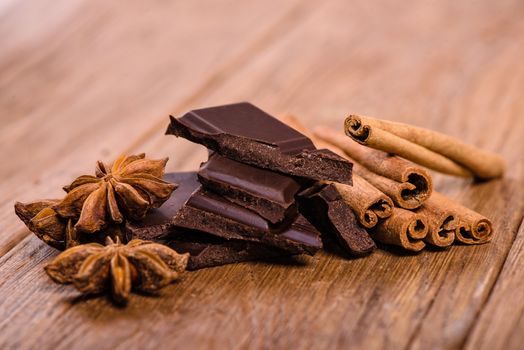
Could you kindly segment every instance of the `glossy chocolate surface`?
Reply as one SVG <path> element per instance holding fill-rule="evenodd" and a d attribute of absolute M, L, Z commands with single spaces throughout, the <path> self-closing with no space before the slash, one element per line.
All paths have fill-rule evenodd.
<path fill-rule="evenodd" d="M 299 153 L 303 150 L 315 150 L 315 147 L 309 138 L 295 130 L 250 103 L 240 103 L 194 110 L 187 113 L 179 119 L 179 122 L 187 127 L 204 134 L 214 135 L 223 134 L 229 134 L 233 136 L 252 139 L 256 141 L 277 147 L 284 153 L 289 154 Z"/>
<path fill-rule="evenodd" d="M 287 207 L 293 203 L 295 194 L 300 190 L 301 186 L 298 181 L 288 176 L 268 170 L 255 167 L 226 158 L 215 153 L 210 155 L 209 160 L 202 165 L 198 173 L 200 178 L 204 178 L 210 181 L 219 182 L 225 185 L 241 190 L 254 196 L 264 198 L 278 204 Z"/>
<path fill-rule="evenodd" d="M 312 254 L 321 247 L 320 234 L 301 214 L 297 215 L 289 221 L 274 225 L 269 222 L 256 213 L 241 206 L 231 202 L 212 192 L 201 188 L 194 192 L 180 211 L 173 218 L 172 222 L 175 226 L 202 231 L 227 239 L 242 239 L 265 244 L 292 251 L 298 250 Z"/>
<path fill-rule="evenodd" d="M 278 225 L 273 225 L 254 212 L 231 202 L 211 192 L 204 190 L 199 182 L 195 172 L 189 173 L 173 173 L 165 175 L 165 179 L 179 184 L 178 188 L 174 191 L 169 200 L 164 203 L 160 208 L 150 211 L 143 220 L 136 222 L 128 222 L 126 226 L 128 237 L 154 240 L 162 239 L 176 231 L 176 228 L 193 229 L 195 234 L 204 232 L 221 238 L 242 240 L 274 246 L 286 250 L 295 254 L 305 252 L 312 254 L 321 247 L 319 232 L 300 215 L 290 218 L 290 222 L 284 222 Z"/>
<path fill-rule="evenodd" d="M 249 103 L 234 104 L 195 110 L 189 112 L 179 118 L 170 117 L 171 121 L 166 133 L 185 138 L 193 142 L 201 144 L 225 157 L 244 163 L 290 175 L 316 180 L 327 180 L 352 185 L 352 163 L 330 151 L 325 149 L 316 149 L 309 138 L 276 119 Z"/>
<path fill-rule="evenodd" d="M 202 186 L 196 176 L 195 172 L 180 172 L 176 173 L 168 173 L 164 175 L 164 180 L 173 183 L 179 184 L 179 186 L 173 193 L 169 199 L 159 208 L 153 209 L 148 212 L 145 218 L 139 221 L 130 221 L 125 224 L 129 235 L 142 236 L 142 239 L 146 239 L 146 232 L 149 237 L 148 239 L 155 239 L 160 237 L 166 233 L 173 217 L 180 210 L 190 197 L 192 193 Z"/>

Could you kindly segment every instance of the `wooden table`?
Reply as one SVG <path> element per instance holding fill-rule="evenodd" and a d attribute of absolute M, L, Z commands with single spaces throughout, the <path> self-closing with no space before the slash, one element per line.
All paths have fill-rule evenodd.
<path fill-rule="evenodd" d="M 407 348 L 424 349 L 465 347 L 471 349 L 520 348 L 524 343 L 524 176 L 524 4 L 521 0 L 477 1 L 320 1 L 310 0 L 282 1 L 228 0 L 208 1 L 0 0 L 0 138 L 1 148 L 0 323 L 0 348 L 106 349 L 153 348 L 249 348 L 286 349 Z M 492 243 L 480 246 L 454 246 L 445 251 L 429 250 L 411 256 L 393 249 L 379 250 L 366 258 L 350 260 L 323 252 L 298 264 L 245 263 L 187 273 L 181 281 L 163 290 L 159 297 L 133 296 L 127 308 L 116 308 L 104 297 L 82 297 L 71 287 L 53 284 L 41 267 L 58 253 L 30 233 L 13 213 L 13 202 L 62 196 L 61 187 L 79 175 L 93 172 L 96 159 L 110 161 L 120 154 L 144 151 L 151 157 L 169 156 L 168 170 L 194 170 L 205 157 L 205 149 L 164 134 L 170 113 L 177 115 L 189 109 L 245 100 L 249 100 L 271 113 L 295 113 L 308 125 L 323 124 L 339 128 L 346 113 L 355 112 L 428 127 L 503 154 L 509 165 L 504 179 L 482 183 L 436 175 L 435 188 L 493 219 L 496 234 Z"/>

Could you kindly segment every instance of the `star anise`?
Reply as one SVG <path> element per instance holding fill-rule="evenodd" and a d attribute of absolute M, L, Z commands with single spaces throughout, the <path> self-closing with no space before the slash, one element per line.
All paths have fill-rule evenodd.
<path fill-rule="evenodd" d="M 137 220 L 144 217 L 148 209 L 157 208 L 168 199 L 173 191 L 177 186 L 162 180 L 166 163 L 168 158 L 156 160 L 145 159 L 145 154 L 119 157 L 110 167 L 98 160 L 96 169 L 95 176 L 87 175 L 80 176 L 63 189 L 67 192 L 66 197 L 59 203 L 52 207 L 59 216 L 66 218 L 79 218 L 74 227 L 78 232 L 92 233 L 100 230 L 111 223 L 120 224 L 126 218 Z"/>
<path fill-rule="evenodd" d="M 52 207 L 60 202 L 60 200 L 42 200 L 29 203 L 25 203 L 15 202 L 15 212 L 31 231 L 38 237 L 47 244 L 61 250 L 69 248 L 79 244 L 77 237 L 77 233 L 71 219 L 64 219 L 57 215 L 56 211 Z"/>
<path fill-rule="evenodd" d="M 107 236 L 117 239 L 125 240 L 126 238 L 121 225 L 112 225 L 101 231 L 94 234 L 83 234 L 78 232 L 74 227 L 74 220 L 61 218 L 52 207 L 61 201 L 59 200 L 44 200 L 27 203 L 15 202 L 15 212 L 28 228 L 32 232 L 45 243 L 57 249 L 62 250 L 76 246 L 83 243 L 96 242 L 104 242 Z"/>
<path fill-rule="evenodd" d="M 118 303 L 124 303 L 128 300 L 131 289 L 148 293 L 155 292 L 174 281 L 186 268 L 189 254 L 179 254 L 172 249 L 164 245 L 136 239 L 130 241 L 127 245 L 121 244 L 119 238 L 115 242 L 108 236 L 106 246 L 96 243 L 91 243 L 77 246 L 63 252 L 45 267 L 45 271 L 55 282 L 64 284 L 73 283 L 78 291 L 88 294 L 97 294 L 110 289 L 114 300 Z"/>

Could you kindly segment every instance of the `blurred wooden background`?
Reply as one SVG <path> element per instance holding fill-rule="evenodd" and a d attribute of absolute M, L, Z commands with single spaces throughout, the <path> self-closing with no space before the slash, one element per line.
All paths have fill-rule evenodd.
<path fill-rule="evenodd" d="M 211 1 L 0 0 L 0 229 L 0 348 L 200 348 L 358 348 L 471 349 L 520 348 L 524 342 L 524 191 L 524 2 L 520 0 L 408 1 L 381 0 Z M 482 184 L 436 175 L 436 188 L 493 219 L 496 233 L 493 243 L 477 247 L 455 246 L 446 251 L 428 250 L 414 256 L 393 249 L 379 250 L 367 258 L 349 260 L 323 252 L 296 265 L 246 263 L 187 273 L 182 281 L 163 290 L 160 297 L 133 296 L 127 309 L 115 308 L 105 297 L 83 298 L 72 287 L 55 285 L 45 276 L 42 266 L 58 253 L 32 235 L 14 215 L 13 202 L 62 196 L 60 188 L 79 175 L 92 172 L 97 159 L 110 161 L 122 153 L 145 151 L 150 157 L 170 156 L 169 170 L 194 170 L 205 156 L 203 148 L 164 134 L 170 112 L 177 115 L 191 108 L 247 100 L 274 114 L 293 112 L 309 125 L 324 124 L 339 128 L 347 112 L 360 113 L 429 127 L 503 154 L 509 163 L 506 178 Z"/>

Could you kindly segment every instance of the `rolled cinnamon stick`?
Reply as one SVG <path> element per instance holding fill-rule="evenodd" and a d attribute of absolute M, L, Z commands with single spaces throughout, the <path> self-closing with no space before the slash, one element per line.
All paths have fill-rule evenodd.
<path fill-rule="evenodd" d="M 483 244 L 491 241 L 492 237 L 492 225 L 488 218 L 475 218 L 471 217 L 465 220 L 460 220 L 455 233 L 456 240 L 462 243 L 471 245 L 476 244 Z"/>
<path fill-rule="evenodd" d="M 336 130 L 326 127 L 315 127 L 314 134 L 317 138 L 335 146 L 344 151 L 347 157 L 357 163 L 363 166 L 354 165 L 353 169 L 354 173 L 359 175 L 391 198 L 397 206 L 407 209 L 417 209 L 431 195 L 432 189 L 432 179 L 428 172 L 424 169 L 408 161 L 371 148 L 360 145 L 352 141 Z"/>
<path fill-rule="evenodd" d="M 345 133 L 359 143 L 388 152 L 393 153 L 427 167 L 448 174 L 460 176 L 475 176 L 481 179 L 488 179 L 502 176 L 505 167 L 505 163 L 502 157 L 494 153 L 482 150 L 453 137 L 419 127 L 361 116 L 352 115 L 345 119 Z"/>
<path fill-rule="evenodd" d="M 392 212 L 393 203 L 389 197 L 358 175 L 353 174 L 353 186 L 335 183 L 336 188 L 346 203 L 353 209 L 361 225 L 367 228 L 375 227 L 379 220 L 389 217 Z M 344 157 L 347 157 L 342 150 L 321 140 L 316 137 L 294 116 L 288 115 L 280 119 L 293 128 L 307 136 L 311 139 L 317 148 L 326 148 Z M 354 164 L 354 172 L 355 166 L 359 166 Z"/>
<path fill-rule="evenodd" d="M 440 193 L 434 192 L 433 193 L 416 212 L 426 218 L 428 225 L 428 233 L 424 240 L 425 242 L 438 247 L 446 247 L 451 245 L 455 239 L 455 232 L 458 226 L 458 220 L 453 210 L 450 209 L 446 204 L 447 202 Z"/>
<path fill-rule="evenodd" d="M 428 232 L 428 225 L 426 217 L 415 212 L 395 207 L 391 216 L 385 220 L 378 223 L 370 232 L 371 237 L 375 240 L 387 244 L 397 245 L 407 250 L 418 252 L 425 247 L 424 239 Z"/>
<path fill-rule="evenodd" d="M 437 195 L 439 206 L 446 208 L 453 213 L 457 220 L 455 232 L 455 240 L 465 244 L 483 244 L 489 242 L 493 236 L 493 229 L 491 221 L 482 215 L 439 193 L 433 193 Z"/>
<path fill-rule="evenodd" d="M 385 219 L 391 215 L 393 206 L 392 200 L 379 191 L 365 180 L 357 175 L 358 176 L 353 176 L 353 186 L 336 183 L 333 184 L 343 199 L 353 210 L 362 226 L 369 228 L 374 227 L 381 219 Z"/>

